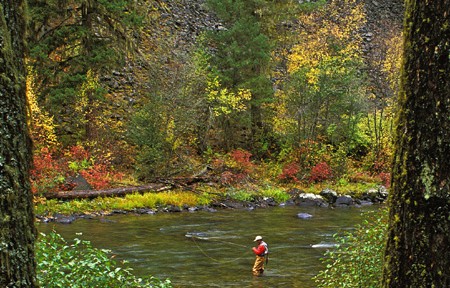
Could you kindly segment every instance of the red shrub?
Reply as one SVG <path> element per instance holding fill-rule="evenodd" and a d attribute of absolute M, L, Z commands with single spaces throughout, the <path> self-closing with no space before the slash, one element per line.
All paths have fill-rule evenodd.
<path fill-rule="evenodd" d="M 299 182 L 297 176 L 300 170 L 300 168 L 298 164 L 296 163 L 289 163 L 283 167 L 282 172 L 278 177 L 280 180 L 289 181 Z"/>
<path fill-rule="evenodd" d="M 243 173 L 234 173 L 230 171 L 226 171 L 221 174 L 220 180 L 222 184 L 229 185 L 240 183 L 241 183 L 246 179 L 247 175 Z"/>
<path fill-rule="evenodd" d="M 103 164 L 95 164 L 95 165 L 85 170 L 80 171 L 80 173 L 94 189 L 99 190 L 111 187 L 111 182 L 121 180 L 123 177 L 123 173 L 114 172 L 110 169 L 108 169 L 107 165 Z"/>
<path fill-rule="evenodd" d="M 54 155 L 46 147 L 34 154 L 34 166 L 30 172 L 32 188 L 33 193 L 42 193 L 61 190 L 65 191 L 72 190 L 76 184 L 66 182 L 66 176 L 72 176 L 77 173 L 80 173 L 94 189 L 102 189 L 109 188 L 113 182 L 123 179 L 123 174 L 116 172 L 108 165 L 109 161 L 103 157 L 99 156 L 95 158 L 90 156 L 87 150 L 78 145 L 69 148 L 67 152 L 57 162 L 54 158 Z M 70 166 L 75 163 L 76 169 Z M 89 163 L 84 167 L 84 162 Z"/>
<path fill-rule="evenodd" d="M 391 176 L 391 174 L 386 172 L 382 172 L 378 175 L 382 181 L 382 184 L 387 188 L 391 187 L 390 186 Z"/>
<path fill-rule="evenodd" d="M 250 157 L 253 155 L 249 152 L 244 150 L 238 149 L 231 152 L 231 156 L 235 162 L 238 169 L 239 169 L 246 173 L 250 173 L 253 167 L 253 163 L 251 163 Z"/>
<path fill-rule="evenodd" d="M 88 160 L 90 157 L 89 152 L 83 147 L 79 145 L 74 146 L 70 147 L 69 152 L 67 153 L 70 158 L 74 160 L 71 161 L 77 161 Z"/>
<path fill-rule="evenodd" d="M 110 181 L 109 180 L 109 174 L 105 166 L 106 165 L 98 164 L 85 170 L 80 171 L 80 173 L 94 189 L 103 189 L 108 187 Z"/>
<path fill-rule="evenodd" d="M 331 178 L 332 176 L 332 171 L 329 165 L 325 162 L 321 162 L 317 164 L 311 169 L 310 176 L 310 181 L 313 182 L 320 182 Z"/>
<path fill-rule="evenodd" d="M 33 193 L 41 193 L 54 191 L 59 190 L 59 186 L 63 183 L 65 174 L 64 165 L 63 165 L 54 159 L 52 154 L 48 148 L 43 148 L 39 151 L 33 155 L 33 166 L 30 172 L 31 187 Z"/>

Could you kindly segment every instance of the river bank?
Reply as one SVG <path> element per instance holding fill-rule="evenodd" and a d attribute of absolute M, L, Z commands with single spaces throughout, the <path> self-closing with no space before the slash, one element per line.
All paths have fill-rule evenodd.
<path fill-rule="evenodd" d="M 214 212 L 225 209 L 250 210 L 279 206 L 288 206 L 334 208 L 358 207 L 384 203 L 388 196 L 388 190 L 383 186 L 375 186 L 366 190 L 350 193 L 341 193 L 329 188 L 322 189 L 317 194 L 297 188 L 291 188 L 287 190 L 279 188 L 264 189 L 259 191 L 233 190 L 228 190 L 224 193 L 208 191 L 199 192 L 187 191 L 174 191 L 138 193 L 119 197 L 105 197 L 93 199 L 86 199 L 65 201 L 53 199 L 49 200 L 41 198 L 36 200 L 36 221 L 45 223 L 54 222 L 68 224 L 80 218 L 88 219 L 98 217 L 127 214 L 136 214 L 140 215 L 147 214 L 192 212 L 203 211 Z"/>

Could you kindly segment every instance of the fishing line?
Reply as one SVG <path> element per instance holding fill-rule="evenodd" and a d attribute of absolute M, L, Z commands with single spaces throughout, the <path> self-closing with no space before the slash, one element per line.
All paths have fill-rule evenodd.
<path fill-rule="evenodd" d="M 201 251 L 203 255 L 212 260 L 216 262 L 224 264 L 228 263 L 235 262 L 245 257 L 242 256 L 231 260 L 220 260 L 212 257 L 207 254 L 200 246 L 197 242 L 194 236 L 193 236 L 189 238 L 191 238 L 199 250 Z M 246 248 L 248 248 L 247 246 L 239 244 L 226 241 L 215 240 L 211 240 L 214 241 L 221 242 L 238 246 Z"/>
<path fill-rule="evenodd" d="M 210 240 L 213 241 L 224 243 L 231 245 L 235 245 L 236 246 L 245 248 L 249 248 L 248 246 L 244 245 L 231 242 L 227 241 L 220 240 L 214 239 Z"/>

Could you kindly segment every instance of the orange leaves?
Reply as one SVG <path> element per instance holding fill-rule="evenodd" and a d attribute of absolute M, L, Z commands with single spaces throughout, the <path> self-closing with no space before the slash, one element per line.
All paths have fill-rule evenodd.
<path fill-rule="evenodd" d="M 246 173 L 251 173 L 252 169 L 253 169 L 254 165 L 249 158 L 253 155 L 249 152 L 241 149 L 237 149 L 235 150 L 234 150 L 230 153 L 234 162 L 235 166 L 234 164 L 233 166 Z"/>
<path fill-rule="evenodd" d="M 33 166 L 30 171 L 31 187 L 33 193 L 42 193 L 54 191 L 59 190 L 60 185 L 64 182 L 65 177 L 64 176 L 63 165 L 53 157 L 53 155 L 48 148 L 43 148 L 39 151 L 35 152 L 33 159 Z"/>

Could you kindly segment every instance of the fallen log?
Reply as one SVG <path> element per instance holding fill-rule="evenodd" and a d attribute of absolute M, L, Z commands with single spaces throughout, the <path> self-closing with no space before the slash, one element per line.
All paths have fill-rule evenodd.
<path fill-rule="evenodd" d="M 44 197 L 48 199 L 58 199 L 62 200 L 79 199 L 93 199 L 99 197 L 110 197 L 123 196 L 129 194 L 135 193 L 154 192 L 159 192 L 168 190 L 173 189 L 173 185 L 169 185 L 160 183 L 155 183 L 142 186 L 138 186 L 117 188 L 102 190 L 80 190 L 51 192 L 44 194 Z"/>
<path fill-rule="evenodd" d="M 167 179 L 158 179 L 157 182 L 167 184 L 173 186 L 173 188 L 181 188 L 199 183 L 214 182 L 218 182 L 216 181 L 218 180 L 213 177 L 192 176 L 194 177 L 175 177 Z"/>
<path fill-rule="evenodd" d="M 208 177 L 199 177 L 195 176 L 193 177 L 179 177 L 168 179 L 158 179 L 158 183 L 153 183 L 141 186 L 125 187 L 100 190 L 75 190 L 67 191 L 49 192 L 43 195 L 47 199 L 58 199 L 62 200 L 81 199 L 93 199 L 99 197 L 118 197 L 133 193 L 156 192 L 166 191 L 177 188 L 185 188 L 200 182 L 207 182 L 212 180 L 214 178 Z"/>

